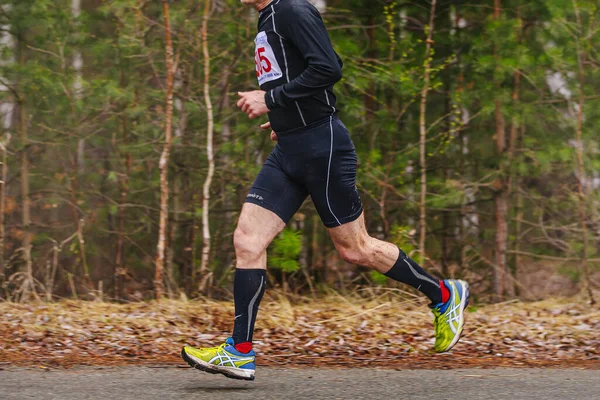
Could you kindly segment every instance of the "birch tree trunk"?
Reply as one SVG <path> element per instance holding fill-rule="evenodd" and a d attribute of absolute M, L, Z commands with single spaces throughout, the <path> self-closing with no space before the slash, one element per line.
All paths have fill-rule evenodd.
<path fill-rule="evenodd" d="M 5 223 L 5 211 L 7 168 L 7 149 L 11 136 L 9 132 L 13 127 L 14 102 L 7 100 L 0 104 L 0 111 L 2 119 L 2 126 L 4 130 L 4 137 L 0 144 L 1 157 L 2 159 L 0 193 L 0 277 L 4 272 Z M 12 35 L 10 24 L 4 24 L 0 26 L 0 43 L 2 50 L 6 50 L 8 54 L 7 59 L 0 60 L 0 66 L 7 66 L 14 63 L 14 53 L 15 41 Z M 2 5 L 2 11 L 7 15 L 11 10 L 11 4 Z M 10 92 L 9 88 L 3 84 L 0 84 L 0 92 Z M 2 81 L 10 85 L 3 77 Z"/>
<path fill-rule="evenodd" d="M 203 188 L 203 205 L 202 209 L 203 241 L 201 260 L 200 274 L 201 278 L 200 291 L 205 292 L 209 285 L 211 278 L 208 267 L 210 254 L 211 244 L 209 213 L 210 190 L 215 168 L 213 149 L 214 122 L 213 115 L 213 108 L 210 96 L 210 58 L 208 46 L 208 21 L 211 4 L 211 0 L 205 0 L 205 4 L 202 28 L 202 43 L 204 62 L 204 97 L 206 106 L 208 123 L 207 130 L 207 155 L 209 166 L 207 176 Z"/>
<path fill-rule="evenodd" d="M 185 192 L 184 188 L 185 184 L 184 180 L 185 176 L 178 167 L 173 178 L 173 189 L 172 193 L 173 201 L 173 216 L 171 225 L 169 231 L 169 241 L 171 245 L 167 247 L 166 262 L 168 280 L 169 296 L 173 297 L 179 290 L 175 277 L 175 267 L 174 258 L 176 249 L 174 245 L 179 237 L 181 221 L 180 216 L 185 210 L 183 204 L 187 204 L 184 199 Z M 188 115 L 186 109 L 185 99 L 188 97 L 192 79 L 186 75 L 187 70 L 183 67 L 179 67 L 175 75 L 174 87 L 177 92 L 182 92 L 181 96 L 174 97 L 174 110 L 178 119 L 174 129 L 174 134 L 177 139 L 175 147 L 175 158 L 184 146 L 184 135 L 187 128 Z M 180 164 L 181 160 L 175 159 L 174 161 L 176 165 Z M 180 52 L 175 57 L 179 60 Z M 185 276 L 185 271 L 182 271 L 182 275 Z"/>
<path fill-rule="evenodd" d="M 419 244 L 420 252 L 420 264 L 424 265 L 425 260 L 426 230 L 426 204 L 427 184 L 426 141 L 426 107 L 427 97 L 430 85 L 431 47 L 433 43 L 432 37 L 433 35 L 435 18 L 436 0 L 433 0 L 431 4 L 429 25 L 427 27 L 428 32 L 427 36 L 424 68 L 425 72 L 423 89 L 421 94 L 420 113 L 420 157 L 421 179 L 420 216 L 420 240 Z"/>
<path fill-rule="evenodd" d="M 165 141 L 159 164 L 160 174 L 160 182 L 161 194 L 159 224 L 159 234 L 157 248 L 157 255 L 154 284 L 155 286 L 155 294 L 158 301 L 163 297 L 163 275 L 168 224 L 168 212 L 169 191 L 168 172 L 170 152 L 172 141 L 172 125 L 173 103 L 174 66 L 173 53 L 173 48 L 169 15 L 169 6 L 167 0 L 162 0 L 163 8 L 166 42 L 166 47 L 165 51 L 166 59 L 166 106 Z"/>
<path fill-rule="evenodd" d="M 75 101 L 80 101 L 83 95 L 82 90 L 83 74 L 82 76 L 83 64 L 83 58 L 80 49 L 75 49 L 72 63 L 72 67 L 74 72 L 74 78 L 72 86 L 73 97 Z M 91 284 L 86 254 L 86 247 L 83 232 L 85 220 L 81 219 L 76 216 L 74 221 L 77 229 L 81 258 L 85 273 L 85 277 L 88 281 L 88 284 Z M 77 173 L 81 175 L 85 173 L 85 139 L 81 138 L 78 142 L 77 147 Z M 75 22 L 76 28 L 79 24 L 78 19 L 81 13 L 81 0 L 72 0 L 71 6 L 72 16 Z"/>

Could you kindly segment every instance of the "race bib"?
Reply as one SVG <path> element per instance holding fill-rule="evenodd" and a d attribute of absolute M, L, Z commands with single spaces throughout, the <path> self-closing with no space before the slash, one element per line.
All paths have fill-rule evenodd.
<path fill-rule="evenodd" d="M 283 75 L 277 61 L 272 48 L 267 39 L 267 35 L 264 31 L 257 34 L 255 41 L 256 46 L 255 55 L 256 73 L 258 80 L 260 86 L 268 82 L 280 79 Z"/>

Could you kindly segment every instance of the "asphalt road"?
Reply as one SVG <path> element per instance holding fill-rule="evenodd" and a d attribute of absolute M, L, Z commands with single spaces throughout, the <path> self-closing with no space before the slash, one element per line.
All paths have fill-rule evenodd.
<path fill-rule="evenodd" d="M 10 368 L 0 371 L 0 400 L 19 399 L 117 399 L 121 400 L 176 399 L 254 399 L 397 399 L 458 400 L 481 399 L 544 399 L 600 399 L 600 370 L 515 369 L 428 370 L 403 371 L 364 369 L 331 370 L 327 369 L 287 369 L 263 368 L 258 370 L 255 382 L 236 381 L 190 369 L 167 368 L 139 367 L 100 369 L 92 368 L 46 371 Z"/>

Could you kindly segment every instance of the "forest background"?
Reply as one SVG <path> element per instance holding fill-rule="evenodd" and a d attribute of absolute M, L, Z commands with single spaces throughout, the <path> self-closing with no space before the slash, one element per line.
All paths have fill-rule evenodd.
<path fill-rule="evenodd" d="M 0 205 L 0 299 L 14 301 L 71 298 L 129 301 L 158 298 L 229 297 L 235 260 L 232 239 L 237 217 L 251 183 L 273 146 L 268 134 L 235 107 L 238 91 L 257 89 L 253 55 L 257 13 L 234 0 L 0 0 L 0 113 L 2 119 Z M 370 232 L 403 248 L 435 274 L 469 279 L 477 300 L 540 299 L 549 296 L 582 294 L 589 301 L 600 286 L 600 33 L 600 6 L 594 0 L 502 0 L 472 1 L 316 0 L 336 49 L 344 61 L 344 78 L 336 86 L 340 115 L 350 131 L 359 156 L 358 183 Z M 370 293 L 401 289 L 383 276 L 341 261 L 309 200 L 269 249 L 270 286 L 289 294 Z"/>

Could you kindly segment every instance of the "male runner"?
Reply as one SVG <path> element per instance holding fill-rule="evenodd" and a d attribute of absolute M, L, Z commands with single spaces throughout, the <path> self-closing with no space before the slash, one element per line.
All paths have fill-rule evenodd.
<path fill-rule="evenodd" d="M 266 249 L 277 234 L 281 232 L 309 194 L 341 257 L 348 262 L 373 268 L 391 278 L 416 288 L 429 298 L 434 320 L 436 340 L 434 348 L 438 352 L 448 351 L 459 339 L 464 325 L 464 312 L 470 292 L 466 282 L 457 280 L 439 280 L 431 276 L 396 246 L 370 237 L 366 231 L 362 205 L 356 186 L 357 159 L 353 143 L 346 128 L 338 118 L 333 85 L 342 78 L 342 62 L 333 49 L 326 29 L 319 13 L 307 0 L 240 0 L 260 11 L 255 56 L 256 72 L 261 90 L 239 93 L 238 107 L 252 119 L 268 113 L 270 122 L 262 125 L 264 130 L 272 127 L 271 138 L 278 142 L 256 179 L 245 201 L 234 236 L 234 243 L 237 261 L 234 282 L 235 313 L 233 335 L 219 347 L 198 349 L 186 346 L 182 350 L 182 357 L 190 365 L 210 373 L 221 373 L 231 378 L 254 380 L 256 359 L 252 346 L 252 337 L 257 313 L 266 285 Z"/>

